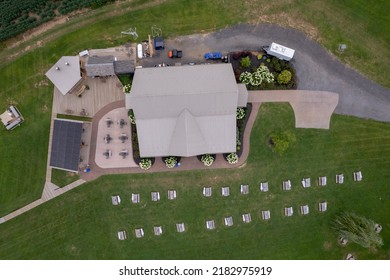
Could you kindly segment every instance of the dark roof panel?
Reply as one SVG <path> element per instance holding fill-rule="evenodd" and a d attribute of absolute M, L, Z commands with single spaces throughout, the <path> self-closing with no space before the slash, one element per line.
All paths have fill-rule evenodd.
<path fill-rule="evenodd" d="M 52 143 L 51 152 L 50 162 L 50 166 L 62 169 L 70 170 L 74 171 L 78 171 L 79 161 L 80 155 L 80 151 L 82 128 L 82 123 L 80 122 L 71 121 L 59 119 L 55 119 L 54 122 Z"/>

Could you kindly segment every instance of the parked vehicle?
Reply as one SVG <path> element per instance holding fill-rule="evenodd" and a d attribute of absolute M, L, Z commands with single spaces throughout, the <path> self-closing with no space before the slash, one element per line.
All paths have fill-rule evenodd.
<path fill-rule="evenodd" d="M 284 60 L 289 61 L 293 58 L 295 51 L 295 50 L 289 48 L 275 43 L 274 42 L 267 48 L 268 47 L 263 47 L 263 49 L 268 53 L 266 54 L 272 55 L 280 59 Z"/>
<path fill-rule="evenodd" d="M 170 50 L 168 54 L 169 58 L 181 58 L 182 56 L 182 52 L 181 50 L 173 49 L 171 50 Z"/>
<path fill-rule="evenodd" d="M 208 52 L 210 53 L 206 53 L 204 56 L 205 59 L 208 60 L 214 60 L 221 59 L 222 57 L 222 53 L 220 52 Z"/>

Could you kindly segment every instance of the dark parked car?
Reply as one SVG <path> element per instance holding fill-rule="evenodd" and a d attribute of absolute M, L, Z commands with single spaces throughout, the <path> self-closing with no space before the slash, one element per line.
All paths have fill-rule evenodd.
<path fill-rule="evenodd" d="M 168 54 L 169 56 L 169 58 L 181 58 L 182 56 L 182 52 L 181 50 L 173 49 L 174 50 L 170 50 Z"/>

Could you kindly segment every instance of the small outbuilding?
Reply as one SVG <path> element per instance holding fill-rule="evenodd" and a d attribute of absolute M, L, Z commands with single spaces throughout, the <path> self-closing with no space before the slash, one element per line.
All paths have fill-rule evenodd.
<path fill-rule="evenodd" d="M 164 41 L 163 37 L 155 37 L 154 40 L 154 46 L 156 50 L 160 50 L 165 48 L 164 45 Z"/>
<path fill-rule="evenodd" d="M 23 116 L 21 114 L 18 109 L 14 106 L 10 106 L 4 113 L 0 115 L 0 119 L 7 130 L 11 130 L 20 125 L 24 120 Z"/>

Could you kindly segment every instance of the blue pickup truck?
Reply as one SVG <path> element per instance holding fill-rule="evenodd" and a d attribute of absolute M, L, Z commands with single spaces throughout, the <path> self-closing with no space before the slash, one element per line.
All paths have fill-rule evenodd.
<path fill-rule="evenodd" d="M 222 57 L 222 53 L 220 52 L 208 52 L 210 53 L 206 53 L 204 56 L 205 59 L 208 60 L 214 60 L 221 59 Z"/>

